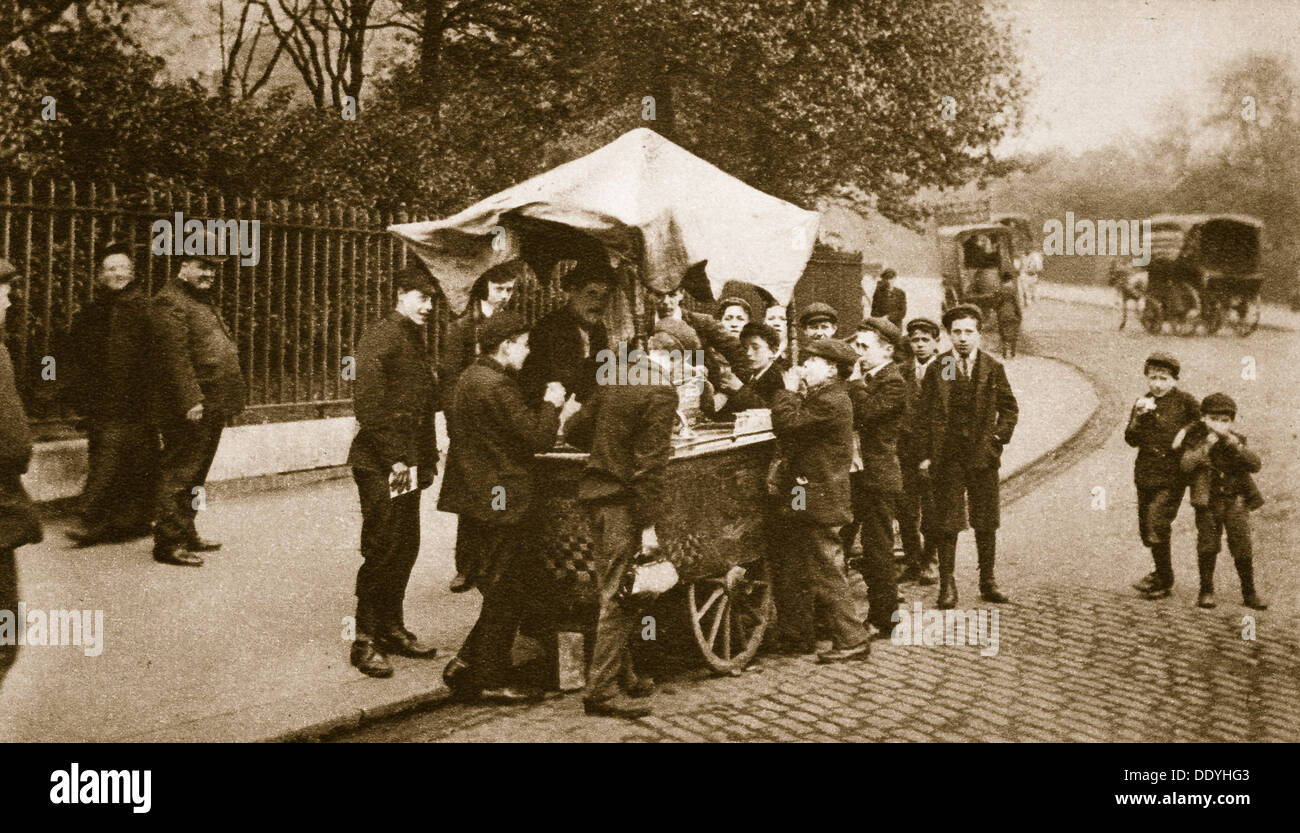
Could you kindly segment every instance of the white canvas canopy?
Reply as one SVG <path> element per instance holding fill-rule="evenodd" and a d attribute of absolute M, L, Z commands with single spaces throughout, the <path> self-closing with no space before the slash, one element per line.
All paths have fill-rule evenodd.
<path fill-rule="evenodd" d="M 602 243 L 614 260 L 634 260 L 646 285 L 661 291 L 677 288 L 688 265 L 707 259 L 707 274 L 715 297 L 729 279 L 757 284 L 786 305 L 811 254 L 817 235 L 818 214 L 756 190 L 648 129 L 640 127 L 600 149 L 497 193 L 444 220 L 393 225 L 388 230 L 407 242 L 431 270 L 454 312 L 461 313 L 468 303 L 468 294 L 477 277 L 491 266 L 518 256 L 521 236 L 511 218 L 524 218 L 560 223 L 585 233 Z"/>

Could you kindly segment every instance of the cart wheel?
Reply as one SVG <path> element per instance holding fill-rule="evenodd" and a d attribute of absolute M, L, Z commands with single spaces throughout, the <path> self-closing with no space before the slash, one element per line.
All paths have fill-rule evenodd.
<path fill-rule="evenodd" d="M 1173 320 L 1172 325 L 1174 333 L 1180 336 L 1189 336 L 1195 334 L 1198 321 L 1200 317 L 1201 301 L 1199 293 L 1191 286 L 1182 286 L 1183 300 L 1181 314 Z"/>
<path fill-rule="evenodd" d="M 687 605 L 696 641 L 707 664 L 718 673 L 734 673 L 744 668 L 757 653 L 774 610 L 772 587 L 766 562 L 760 559 L 743 566 L 734 568 L 725 576 L 702 579 L 689 584 L 687 590 Z"/>
<path fill-rule="evenodd" d="M 1159 300 L 1148 296 L 1144 302 L 1140 320 L 1143 327 L 1149 334 L 1156 335 L 1160 334 L 1163 323 L 1163 307 Z"/>
<path fill-rule="evenodd" d="M 1235 308 L 1237 313 L 1233 321 L 1233 326 L 1238 336 L 1243 337 L 1249 336 L 1257 329 L 1260 319 L 1260 307 L 1258 295 L 1250 298 L 1241 300 Z"/>

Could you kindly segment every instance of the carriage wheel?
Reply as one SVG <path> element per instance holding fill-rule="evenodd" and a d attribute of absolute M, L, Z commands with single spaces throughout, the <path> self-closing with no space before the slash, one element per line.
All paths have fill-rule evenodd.
<path fill-rule="evenodd" d="M 767 563 L 762 559 L 734 568 L 725 576 L 700 579 L 687 586 L 687 607 L 696 641 L 706 662 L 712 670 L 721 673 L 737 673 L 751 661 L 757 652 L 774 611 L 773 593 Z"/>
<path fill-rule="evenodd" d="M 1200 315 L 1201 305 L 1200 295 L 1193 287 L 1183 286 L 1184 301 L 1182 314 L 1171 323 L 1175 334 L 1182 336 L 1194 335 Z"/>
<path fill-rule="evenodd" d="M 1148 296 L 1144 301 L 1140 320 L 1143 327 L 1149 334 L 1156 335 L 1160 334 L 1163 323 L 1163 307 L 1159 300 Z"/>
<path fill-rule="evenodd" d="M 1245 337 L 1253 333 L 1260 323 L 1260 306 L 1257 295 L 1246 299 L 1242 299 L 1235 308 L 1237 313 L 1233 322 L 1233 326 L 1238 336 Z"/>

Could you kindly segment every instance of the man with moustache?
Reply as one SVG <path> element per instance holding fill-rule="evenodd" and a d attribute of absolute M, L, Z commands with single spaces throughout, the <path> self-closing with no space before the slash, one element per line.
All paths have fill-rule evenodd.
<path fill-rule="evenodd" d="M 147 401 L 153 386 L 152 341 L 149 298 L 135 279 L 132 247 L 124 241 L 110 241 L 100 253 L 96 298 L 75 319 L 68 336 L 67 393 L 72 406 L 87 421 L 89 465 L 79 513 L 81 526 L 66 533 L 80 548 L 149 535 L 153 509 L 159 451 L 158 434 L 141 402 Z"/>
<path fill-rule="evenodd" d="M 897 447 L 903 486 L 897 504 L 897 513 L 906 566 L 901 579 L 928 586 L 936 583 L 934 568 L 936 556 L 937 538 L 933 528 L 934 515 L 929 479 L 921 476 L 919 465 L 925 454 L 919 447 L 919 432 L 916 421 L 920 406 L 922 379 L 939 350 L 940 325 L 928 318 L 915 318 L 907 323 L 906 332 L 912 348 L 911 355 L 899 366 L 907 391 L 907 407 L 900 422 Z"/>
<path fill-rule="evenodd" d="M 483 593 L 480 615 L 461 649 L 444 670 L 443 677 L 454 694 L 497 702 L 516 702 L 539 698 L 541 692 L 512 684 L 511 648 L 531 590 L 543 580 L 540 557 L 533 547 L 534 483 L 533 455 L 552 448 L 560 424 L 579 407 L 557 382 L 548 385 L 539 409 L 527 407 L 516 377 L 529 351 L 528 323 L 518 312 L 500 312 L 485 322 L 478 335 L 479 356 L 462 375 L 451 398 L 450 449 L 438 509 L 458 514 L 457 542 L 475 571 L 467 579 Z"/>
<path fill-rule="evenodd" d="M 437 386 L 434 371 L 424 351 L 423 334 L 436 292 L 432 277 L 419 261 L 412 261 L 395 274 L 396 305 L 388 315 L 366 328 L 357 347 L 354 407 L 358 428 L 347 459 L 357 486 L 362 518 L 360 547 L 363 561 L 356 578 L 356 632 L 350 655 L 351 664 L 367 676 L 382 678 L 394 674 L 386 655 L 394 653 L 415 658 L 433 658 L 437 649 L 423 643 L 405 626 L 403 604 L 409 578 L 419 551 L 421 491 L 433 483 L 439 458 L 436 441 Z"/>
<path fill-rule="evenodd" d="M 540 402 L 549 382 L 558 382 L 581 403 L 587 402 L 596 391 L 598 363 L 596 358 L 600 351 L 610 348 L 608 332 L 603 320 L 610 297 L 615 285 L 615 274 L 608 264 L 597 260 L 580 261 L 565 277 L 563 283 L 568 296 L 567 303 L 539 320 L 530 333 L 530 350 L 520 373 L 520 381 L 526 400 L 532 403 Z"/>
<path fill-rule="evenodd" d="M 27 470 L 33 450 L 32 437 L 25 412 L 15 386 L 13 365 L 4 340 L 0 338 L 0 610 L 17 616 L 19 596 L 18 592 L 15 550 L 25 544 L 39 543 L 43 536 L 41 525 L 20 478 Z M 7 259 L 0 258 L 0 331 L 2 331 L 7 311 L 11 305 L 10 293 L 19 273 Z M 0 685 L 16 660 L 17 647 L 11 639 L 0 643 Z"/>
<path fill-rule="evenodd" d="M 153 297 L 151 315 L 156 373 L 154 416 L 163 440 L 155 504 L 154 559 L 160 563 L 198 567 L 205 563 L 198 553 L 218 550 L 221 544 L 201 539 L 195 527 L 197 489 L 202 489 L 226 424 L 243 410 L 247 397 L 236 344 L 211 294 L 220 265 L 226 260 L 215 236 L 207 234 L 202 254 L 183 254 L 176 276 Z"/>
<path fill-rule="evenodd" d="M 1010 600 L 998 589 L 995 579 L 996 532 L 1000 521 L 998 472 L 1002 449 L 1011 438 L 1018 418 L 1018 405 L 1001 363 L 980 348 L 981 309 L 975 305 L 963 304 L 950 308 L 941 318 L 954 348 L 931 362 L 922 382 L 921 409 L 917 425 L 925 458 L 918 467 L 931 478 L 939 539 L 937 547 L 940 575 L 940 590 L 936 606 L 941 609 L 953 609 L 958 600 L 955 578 L 956 543 L 959 532 L 967 527 L 965 500 L 970 500 L 969 526 L 974 527 L 978 557 L 981 600 L 1001 604 Z"/>

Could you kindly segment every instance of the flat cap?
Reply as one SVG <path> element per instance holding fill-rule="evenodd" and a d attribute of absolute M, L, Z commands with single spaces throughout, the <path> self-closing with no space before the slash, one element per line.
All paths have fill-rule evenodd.
<path fill-rule="evenodd" d="M 210 232 L 204 232 L 202 251 L 197 253 L 176 252 L 177 261 L 181 263 L 190 260 L 196 260 L 215 265 L 219 265 L 230 258 L 230 254 L 220 254 L 219 252 L 226 250 L 225 242 Z"/>
<path fill-rule="evenodd" d="M 1202 415 L 1221 414 L 1229 414 L 1235 419 L 1237 408 L 1235 401 L 1228 395 L 1220 392 L 1211 394 L 1203 399 L 1200 405 L 1200 411 Z"/>
<path fill-rule="evenodd" d="M 821 320 L 830 320 L 833 324 L 838 325 L 838 315 L 834 307 L 822 302 L 815 302 L 808 305 L 799 317 L 799 323 L 802 328 Z"/>
<path fill-rule="evenodd" d="M 891 345 L 897 348 L 901 339 L 901 333 L 897 326 L 884 317 L 869 317 L 859 325 L 859 330 L 874 330 Z"/>
<path fill-rule="evenodd" d="M 612 286 L 616 283 L 617 277 L 612 267 L 603 258 L 589 257 L 579 259 L 573 269 L 568 272 L 562 279 L 562 288 L 568 292 L 576 292 L 586 285 L 592 283 L 598 283 Z"/>
<path fill-rule="evenodd" d="M 484 353 L 495 351 L 500 344 L 530 329 L 528 322 L 523 315 L 512 311 L 500 311 L 488 318 L 479 328 L 478 339 L 479 346 Z"/>
<path fill-rule="evenodd" d="M 7 258 L 0 257 L 0 283 L 8 283 L 15 279 L 20 273 Z"/>
<path fill-rule="evenodd" d="M 841 340 L 830 338 L 816 340 L 800 345 L 801 359 L 810 356 L 819 356 L 836 365 L 855 363 L 858 359 L 857 353 L 847 344 Z"/>
<path fill-rule="evenodd" d="M 880 280 L 884 281 L 896 278 L 896 271 L 890 267 L 881 272 L 880 276 Z"/>
<path fill-rule="evenodd" d="M 135 250 L 135 246 L 128 240 L 120 238 L 112 238 L 105 242 L 97 255 L 100 261 L 109 256 L 117 254 L 124 254 L 130 256 L 134 256 Z"/>
<path fill-rule="evenodd" d="M 940 334 L 941 328 L 939 324 L 931 319 L 924 317 L 917 317 L 908 321 L 905 326 L 906 335 L 911 336 L 915 330 L 920 329 L 928 331 L 936 340 Z"/>
<path fill-rule="evenodd" d="M 750 304 L 742 298 L 731 296 L 720 301 L 717 306 L 717 312 L 720 319 L 728 307 L 735 306 L 741 307 L 745 312 L 747 318 L 752 318 L 752 309 Z"/>
<path fill-rule="evenodd" d="M 1181 367 L 1179 360 L 1170 353 L 1162 351 L 1156 351 L 1149 355 L 1143 365 L 1144 371 L 1148 367 L 1153 366 L 1162 367 L 1168 370 L 1175 379 L 1178 379 L 1180 373 Z"/>
<path fill-rule="evenodd" d="M 697 334 L 694 329 L 684 322 L 674 318 L 661 318 L 655 323 L 654 334 L 665 334 L 671 337 L 680 344 L 680 349 L 693 351 L 701 349 L 701 343 Z"/>
<path fill-rule="evenodd" d="M 971 304 L 958 304 L 945 311 L 941 318 L 944 329 L 951 329 L 952 322 L 960 318 L 971 318 L 976 319 L 977 323 L 982 324 L 982 311 L 978 306 Z"/>
<path fill-rule="evenodd" d="M 417 259 L 412 259 L 394 274 L 393 281 L 395 287 L 398 292 L 405 292 L 418 290 L 430 295 L 436 294 L 436 287 L 432 276 L 422 262 Z"/>

